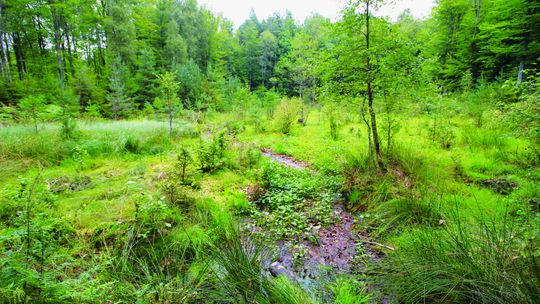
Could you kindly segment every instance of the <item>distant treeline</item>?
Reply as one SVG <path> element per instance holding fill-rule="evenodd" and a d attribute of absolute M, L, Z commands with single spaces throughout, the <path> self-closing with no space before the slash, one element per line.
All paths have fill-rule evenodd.
<path fill-rule="evenodd" d="M 299 25 L 290 13 L 283 15 L 276 14 L 261 21 L 253 14 L 236 30 L 232 22 L 197 4 L 195 0 L 0 0 L 0 103 L 6 106 L 16 106 L 19 100 L 28 96 L 44 96 L 48 103 L 73 104 L 83 113 L 89 109 L 106 117 L 113 117 L 110 99 L 124 100 L 132 111 L 151 107 L 159 95 L 158 75 L 171 70 L 179 81 L 178 94 L 185 108 L 226 110 L 234 102 L 233 93 L 239 89 L 274 90 L 283 95 L 300 96 L 309 101 L 315 101 L 322 96 L 360 96 L 366 92 L 358 83 L 364 76 L 364 56 L 372 56 L 376 95 L 392 94 L 392 89 L 419 91 L 420 86 L 444 92 L 471 88 L 478 83 L 500 79 L 511 79 L 519 84 L 538 67 L 540 51 L 540 2 L 529 0 L 438 0 L 430 18 L 416 21 L 408 11 L 403 12 L 396 22 L 372 17 L 371 50 L 365 51 L 362 12 L 355 10 L 354 5 L 344 8 L 342 18 L 336 22 L 315 14 Z"/>

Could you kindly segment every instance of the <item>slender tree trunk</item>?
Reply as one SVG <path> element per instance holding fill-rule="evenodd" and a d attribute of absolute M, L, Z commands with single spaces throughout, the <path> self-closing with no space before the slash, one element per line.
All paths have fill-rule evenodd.
<path fill-rule="evenodd" d="M 375 169 L 376 165 L 375 160 L 373 157 L 373 147 L 371 135 L 371 126 L 369 121 L 366 115 L 365 108 L 366 102 L 365 98 L 364 98 L 361 109 L 361 115 L 362 119 L 366 125 L 367 130 L 368 142 L 368 158 L 370 162 L 373 161 L 373 166 Z"/>
<path fill-rule="evenodd" d="M 44 38 L 42 34 L 41 35 L 41 30 L 45 30 L 45 29 L 39 18 L 39 16 L 37 16 L 35 21 L 37 25 L 38 29 L 38 46 L 40 50 L 40 56 L 43 57 L 45 56 L 46 50 L 46 43 Z"/>
<path fill-rule="evenodd" d="M 8 44 L 5 33 L 0 32 L 0 48 L 2 52 L 2 58 L 0 58 L 0 61 L 4 59 L 4 70 L 6 77 L 7 82 L 11 84 L 11 76 L 9 63 L 8 48 Z"/>
<path fill-rule="evenodd" d="M 523 77 L 524 64 L 524 59 L 521 59 L 519 65 L 518 71 L 517 84 L 517 88 L 522 83 Z"/>
<path fill-rule="evenodd" d="M 98 28 L 96 28 L 96 34 L 98 38 L 98 58 L 99 62 L 97 62 L 96 67 L 96 73 L 101 76 L 103 76 L 102 69 L 106 64 L 105 56 L 104 55 L 102 44 L 102 36 Z"/>
<path fill-rule="evenodd" d="M 523 53 L 520 59 L 519 67 L 518 72 L 518 76 L 517 80 L 516 87 L 519 87 L 521 84 L 523 80 L 523 73 L 525 66 L 525 61 L 527 56 L 528 50 L 528 34 L 527 34 L 523 43 Z"/>
<path fill-rule="evenodd" d="M 4 67 L 3 56 L 0 56 L 0 71 L 2 79 L 6 79 L 6 74 L 4 70 Z M 0 31 L 0 48 L 2 52 L 0 55 L 3 55 L 3 33 L 4 32 Z M 2 12 L 3 6 L 2 8 L 2 3 L 0 3 L 0 29 L 3 29 L 2 18 Z"/>
<path fill-rule="evenodd" d="M 391 111 L 390 105 L 388 102 L 387 91 L 383 89 L 383 92 L 385 104 L 387 128 L 387 153 L 387 157 L 389 157 L 391 152 L 392 136 L 392 121 L 390 117 Z"/>
<path fill-rule="evenodd" d="M 372 77 L 371 75 L 372 71 L 370 55 L 370 17 L 369 6 L 370 2 L 369 0 L 364 3 L 366 3 L 366 12 L 365 16 L 366 20 L 366 31 L 365 35 L 366 39 L 366 68 L 367 66 L 366 75 L 366 79 L 368 99 L 368 107 L 370 116 L 371 124 L 371 129 L 373 137 L 373 143 L 379 169 L 384 172 L 384 166 L 382 158 L 376 120 L 376 116 L 375 112 L 373 108 L 373 98 Z"/>
<path fill-rule="evenodd" d="M 300 86 L 300 91 L 301 109 L 301 122 L 303 126 L 305 126 L 304 107 L 304 103 L 303 88 L 304 88 L 302 83 Z"/>
<path fill-rule="evenodd" d="M 17 68 L 19 75 L 19 80 L 23 80 L 24 76 L 24 66 L 23 61 L 24 59 L 22 53 L 22 47 L 21 43 L 20 34 L 16 32 L 12 34 L 13 44 L 13 50 L 15 54 L 16 64 L 17 64 Z"/>
<path fill-rule="evenodd" d="M 70 68 L 70 73 L 73 79 L 74 77 L 75 79 L 75 70 L 73 60 L 73 56 L 71 44 L 71 40 L 69 34 L 67 24 L 64 19 L 63 21 L 63 25 L 64 35 L 66 39 L 68 56 L 68 60 Z"/>
<path fill-rule="evenodd" d="M 1 78 L 4 79 L 6 78 L 3 65 L 3 60 L 0 56 L 0 70 Z M 1 32 L 0 35 L 2 35 Z"/>
<path fill-rule="evenodd" d="M 53 20 L 54 37 L 54 41 L 56 53 L 58 70 L 59 76 L 60 85 L 63 89 L 64 85 L 64 74 L 63 59 L 62 52 L 61 37 L 60 28 L 59 17 L 54 6 L 53 0 L 48 0 L 50 7 Z"/>
<path fill-rule="evenodd" d="M 169 122 L 169 126 L 170 136 L 172 136 L 173 124 L 173 105 L 171 100 L 170 103 L 168 105 Z"/>
<path fill-rule="evenodd" d="M 0 54 L 0 71 L 1 77 L 3 80 L 7 78 L 6 75 L 4 67 L 4 63 L 2 54 Z M 0 48 L 2 48 L 2 37 L 3 33 L 1 31 L 0 33 Z"/>

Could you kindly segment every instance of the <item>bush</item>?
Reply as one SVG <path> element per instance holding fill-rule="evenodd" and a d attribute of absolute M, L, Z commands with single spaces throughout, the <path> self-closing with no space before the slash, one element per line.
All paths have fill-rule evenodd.
<path fill-rule="evenodd" d="M 297 120 L 302 104 L 301 100 L 297 98 L 293 98 L 289 99 L 284 97 L 280 103 L 277 108 L 274 117 L 274 124 L 277 131 L 286 134 L 290 133 L 293 125 Z"/>
<path fill-rule="evenodd" d="M 220 168 L 224 165 L 225 161 L 225 155 L 228 145 L 228 141 L 226 129 L 216 133 L 212 139 L 208 141 L 201 141 L 197 150 L 198 160 L 200 164 L 200 170 L 205 173 L 214 171 Z"/>
<path fill-rule="evenodd" d="M 446 149 L 450 149 L 454 145 L 455 141 L 455 132 L 453 127 L 448 123 L 443 123 L 439 125 L 435 124 L 430 128 L 430 136 L 433 142 L 437 142 L 442 148 Z"/>
<path fill-rule="evenodd" d="M 337 140 L 339 136 L 339 131 L 340 127 L 339 118 L 340 115 L 339 110 L 339 105 L 332 103 L 326 106 L 325 105 L 324 110 L 328 119 L 329 127 L 329 133 L 331 137 L 333 140 Z"/>
<path fill-rule="evenodd" d="M 238 165 L 242 168 L 249 169 L 254 168 L 259 162 L 261 158 L 261 152 L 258 148 L 253 145 L 240 145 L 238 149 L 237 157 L 237 161 Z"/>

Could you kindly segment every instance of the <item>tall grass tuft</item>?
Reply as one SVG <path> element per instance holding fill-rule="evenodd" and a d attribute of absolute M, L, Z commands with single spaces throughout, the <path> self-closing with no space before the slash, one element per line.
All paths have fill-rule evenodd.
<path fill-rule="evenodd" d="M 389 258 L 386 269 L 381 273 L 379 280 L 395 293 L 403 303 L 418 303 L 423 302 L 444 303 L 537 303 L 540 292 L 540 261 L 531 249 L 539 245 L 531 243 L 524 247 L 520 240 L 527 228 L 520 228 L 505 218 L 495 220 L 477 219 L 472 223 L 468 223 L 454 215 L 454 220 L 442 230 L 421 229 L 413 232 L 402 238 L 400 250 Z"/>

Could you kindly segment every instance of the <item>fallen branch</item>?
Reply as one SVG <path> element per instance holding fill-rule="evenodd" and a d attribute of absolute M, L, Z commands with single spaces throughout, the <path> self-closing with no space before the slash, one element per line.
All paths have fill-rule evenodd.
<path fill-rule="evenodd" d="M 392 251 L 395 251 L 395 248 L 379 243 L 370 241 L 362 240 L 362 242 L 367 244 L 372 245 L 378 246 Z"/>

